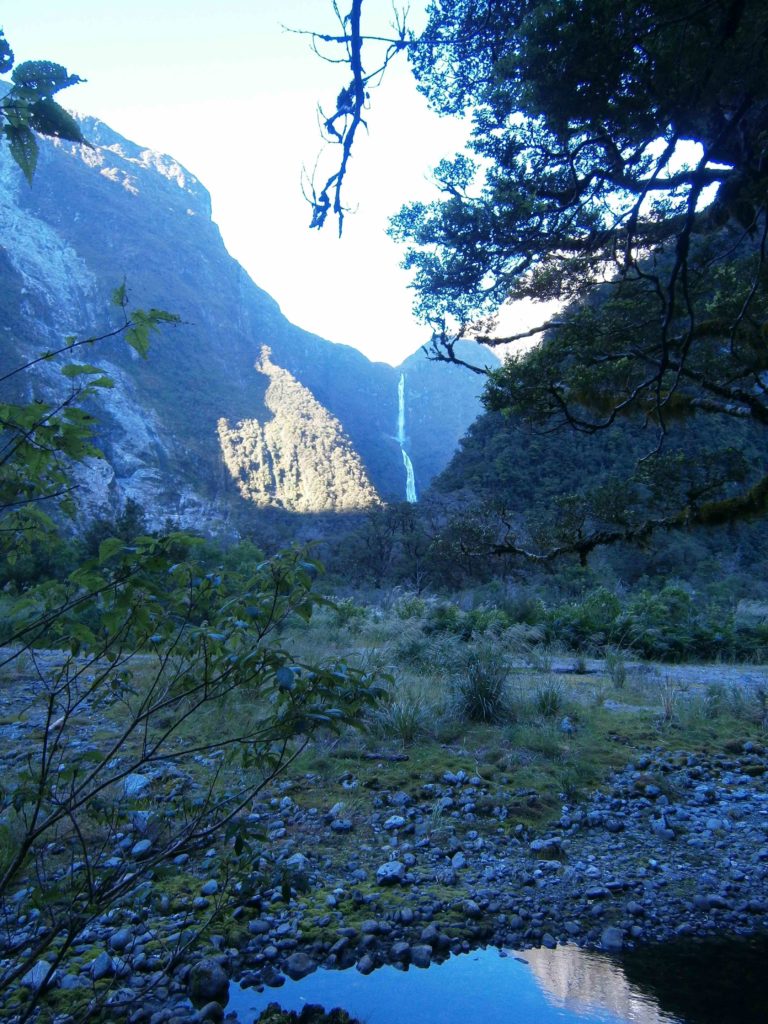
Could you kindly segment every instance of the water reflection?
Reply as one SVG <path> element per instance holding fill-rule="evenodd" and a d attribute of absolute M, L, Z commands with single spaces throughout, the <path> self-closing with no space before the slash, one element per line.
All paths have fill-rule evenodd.
<path fill-rule="evenodd" d="M 523 955 L 548 1000 L 575 1015 L 592 1014 L 607 1011 L 618 1020 L 641 1024 L 669 1024 L 680 1019 L 663 1012 L 653 998 L 629 983 L 622 966 L 618 961 L 574 946 L 567 946 L 552 950 L 542 948 L 526 951 Z"/>
<path fill-rule="evenodd" d="M 647 993 L 667 1010 L 688 1024 L 759 1024 L 768 1021 L 768 986 L 766 982 L 766 968 L 768 964 L 768 935 L 762 934 L 747 940 L 718 940 L 713 938 L 695 942 L 680 940 L 654 946 L 641 947 L 625 958 L 624 970 L 631 983 Z"/>
<path fill-rule="evenodd" d="M 306 1003 L 317 1003 L 328 1009 L 338 1005 L 368 1024 L 598 1024 L 684 1024 L 681 1018 L 664 1013 L 654 998 L 628 982 L 619 962 L 575 947 L 563 947 L 553 950 L 530 950 L 518 957 L 495 949 L 479 950 L 424 970 L 401 971 L 387 966 L 364 978 L 356 971 L 319 971 L 298 982 L 287 982 L 283 987 L 259 993 L 233 986 L 228 1010 L 236 1010 L 241 1024 L 251 1024 L 269 1002 L 278 1002 L 285 1010 L 300 1010 Z"/>

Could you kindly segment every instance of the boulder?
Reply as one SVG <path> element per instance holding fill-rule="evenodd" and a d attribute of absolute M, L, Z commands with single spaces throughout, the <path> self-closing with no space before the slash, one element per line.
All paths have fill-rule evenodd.
<path fill-rule="evenodd" d="M 293 980 L 298 980 L 314 972 L 317 968 L 316 962 L 309 957 L 306 953 L 298 951 L 292 954 L 285 963 L 285 973 Z"/>
<path fill-rule="evenodd" d="M 393 860 L 379 866 L 376 873 L 376 879 L 379 885 L 394 885 L 402 882 L 406 871 L 405 866 L 401 861 Z"/>
<path fill-rule="evenodd" d="M 618 952 L 622 950 L 624 942 L 624 934 L 621 928 L 610 926 L 603 929 L 601 936 L 601 948 L 608 952 Z"/>
<path fill-rule="evenodd" d="M 36 992 L 41 989 L 47 976 L 51 966 L 47 961 L 40 960 L 28 971 L 24 974 L 21 980 L 21 984 L 30 988 Z"/>
<path fill-rule="evenodd" d="M 410 961 L 413 966 L 419 968 L 425 968 L 430 967 L 432 955 L 432 949 L 430 945 L 422 944 L 411 946 L 410 955 Z"/>
<path fill-rule="evenodd" d="M 145 775 L 137 773 L 133 773 L 126 776 L 123 780 L 122 787 L 124 797 L 129 799 L 137 797 L 145 792 L 151 783 L 151 779 Z"/>
<path fill-rule="evenodd" d="M 229 979 L 221 964 L 213 958 L 204 958 L 192 966 L 189 975 L 189 996 L 195 1006 L 201 1007 L 213 1002 L 217 1002 L 225 1006 L 229 993 Z"/>

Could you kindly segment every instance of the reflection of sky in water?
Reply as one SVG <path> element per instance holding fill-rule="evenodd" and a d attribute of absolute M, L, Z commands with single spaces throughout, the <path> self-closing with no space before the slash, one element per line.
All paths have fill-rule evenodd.
<path fill-rule="evenodd" d="M 228 1011 L 236 1010 L 242 1024 L 252 1022 L 269 1002 L 277 1002 L 285 1009 L 299 1010 L 307 1003 L 321 1004 L 327 1009 L 339 1005 L 366 1024 L 534 1024 L 674 1024 L 677 1019 L 663 1013 L 653 1001 L 628 984 L 618 963 L 573 947 L 561 947 L 555 950 L 535 950 L 523 952 L 524 964 L 512 955 L 502 957 L 496 949 L 479 950 L 425 970 L 411 969 L 405 972 L 386 966 L 365 977 L 354 969 L 341 972 L 320 970 L 299 982 L 288 981 L 280 989 L 266 989 L 263 993 L 231 987 Z"/>

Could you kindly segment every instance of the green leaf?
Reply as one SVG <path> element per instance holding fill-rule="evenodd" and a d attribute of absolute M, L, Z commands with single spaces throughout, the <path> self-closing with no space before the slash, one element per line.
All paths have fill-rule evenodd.
<path fill-rule="evenodd" d="M 139 323 L 130 328 L 126 331 L 125 338 L 127 342 L 142 358 L 146 358 L 149 350 L 149 327 L 145 324 Z"/>
<path fill-rule="evenodd" d="M 60 90 L 83 81 L 79 76 L 69 74 L 64 66 L 48 61 L 26 61 L 16 67 L 11 76 L 17 91 L 42 97 L 50 97 Z"/>
<path fill-rule="evenodd" d="M 47 136 L 61 138 L 65 140 L 80 143 L 84 141 L 80 128 L 74 117 L 52 99 L 45 98 L 33 103 L 30 109 L 29 122 L 31 128 Z"/>
<path fill-rule="evenodd" d="M 12 157 L 23 173 L 29 184 L 32 184 L 38 157 L 38 147 L 33 132 L 27 127 L 7 124 L 3 130 L 9 142 L 9 149 Z"/>
<path fill-rule="evenodd" d="M 0 30 L 0 73 L 5 74 L 13 67 L 14 59 L 14 54 L 6 39 L 2 30 Z"/>
<path fill-rule="evenodd" d="M 99 546 L 98 559 L 99 564 L 103 564 L 112 558 L 116 554 L 123 551 L 124 547 L 124 543 L 120 538 L 111 537 L 102 541 Z"/>
<path fill-rule="evenodd" d="M 74 378 L 83 375 L 94 375 L 101 374 L 102 370 L 90 364 L 84 364 L 72 363 L 66 365 L 61 368 L 62 375 L 68 378 Z"/>
<path fill-rule="evenodd" d="M 275 678 L 280 690 L 286 692 L 294 689 L 295 685 L 295 675 L 294 670 L 286 666 L 282 666 L 276 673 Z"/>

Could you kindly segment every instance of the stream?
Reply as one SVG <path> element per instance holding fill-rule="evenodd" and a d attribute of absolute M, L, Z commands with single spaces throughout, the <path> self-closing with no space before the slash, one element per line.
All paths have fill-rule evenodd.
<path fill-rule="evenodd" d="M 564 1024 L 757 1024 L 768 1020 L 768 988 L 765 984 L 765 969 L 768 962 L 768 937 L 748 942 L 685 942 L 646 947 L 618 958 L 568 945 L 551 950 L 542 948 L 519 952 L 488 948 L 457 956 L 425 969 L 402 970 L 386 965 L 366 977 L 353 969 L 343 971 L 319 970 L 306 978 L 260 992 L 231 985 L 228 1012 L 235 1011 L 240 1024 L 251 1024 L 268 1004 L 276 1001 L 283 1009 L 300 1011 L 305 1004 L 320 1004 L 327 1010 L 339 1005 L 366 1024 Z"/>

